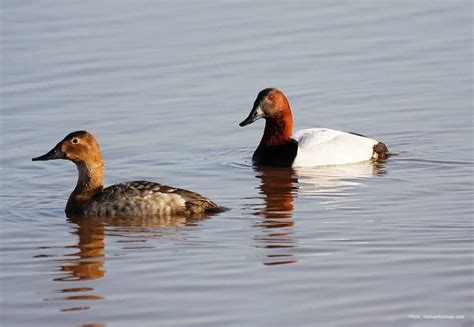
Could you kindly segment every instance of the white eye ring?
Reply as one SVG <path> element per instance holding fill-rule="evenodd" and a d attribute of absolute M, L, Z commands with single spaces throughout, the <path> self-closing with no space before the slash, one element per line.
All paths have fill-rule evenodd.
<path fill-rule="evenodd" d="M 70 141 L 74 144 L 78 144 L 79 143 L 79 139 L 78 138 L 74 138 Z"/>

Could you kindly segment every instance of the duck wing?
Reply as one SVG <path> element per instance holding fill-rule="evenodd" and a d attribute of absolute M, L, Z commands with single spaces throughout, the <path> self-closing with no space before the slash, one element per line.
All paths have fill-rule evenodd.
<path fill-rule="evenodd" d="M 87 210 L 87 216 L 134 216 L 157 215 L 189 215 L 194 213 L 203 212 L 209 209 L 217 208 L 219 206 L 200 194 L 186 190 L 169 186 L 163 184 L 145 181 L 132 181 L 113 185 L 104 189 L 93 198 Z"/>
<path fill-rule="evenodd" d="M 331 165 L 350 164 L 370 160 L 374 154 L 374 146 L 378 144 L 378 141 L 361 135 L 323 128 L 314 128 L 298 131 L 292 136 L 298 143 L 298 150 L 297 155 L 293 163 L 293 167 L 309 167 Z"/>

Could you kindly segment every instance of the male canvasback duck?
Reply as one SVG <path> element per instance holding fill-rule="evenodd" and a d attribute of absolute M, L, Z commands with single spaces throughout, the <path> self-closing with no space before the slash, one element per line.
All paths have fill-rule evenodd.
<path fill-rule="evenodd" d="M 219 211 L 218 205 L 201 195 L 193 192 L 148 181 L 135 181 L 122 183 L 103 188 L 104 165 L 98 143 L 92 134 L 85 131 L 76 131 L 68 135 L 50 151 L 44 155 L 31 160 L 36 161 L 42 161 L 58 159 L 66 159 L 75 163 L 78 170 L 78 179 L 76 187 L 69 197 L 65 210 L 67 215 L 72 215 L 88 217 L 102 217 L 147 216 L 157 215 L 161 216 L 180 215 L 189 216 L 207 211 Z"/>
<path fill-rule="evenodd" d="M 358 134 L 345 132 L 324 128 L 314 128 L 302 130 L 292 135 L 293 120 L 289 103 L 283 92 L 275 88 L 268 88 L 259 92 L 249 116 L 238 125 L 245 126 L 252 123 L 261 118 L 266 120 L 264 133 L 260 143 L 253 155 L 252 160 L 255 165 L 274 166 L 309 167 L 332 165 L 349 164 L 375 159 L 383 159 L 389 155 L 386 145 L 376 140 Z"/>

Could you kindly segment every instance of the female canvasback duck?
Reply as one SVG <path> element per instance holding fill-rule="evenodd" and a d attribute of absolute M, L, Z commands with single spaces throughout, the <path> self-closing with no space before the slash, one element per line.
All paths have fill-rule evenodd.
<path fill-rule="evenodd" d="M 117 184 L 103 189 L 104 166 L 99 146 L 93 135 L 85 131 L 76 131 L 68 135 L 50 151 L 44 155 L 31 160 L 36 161 L 42 161 L 58 159 L 66 159 L 75 163 L 78 170 L 78 179 L 76 187 L 69 197 L 65 211 L 68 216 L 101 217 L 148 216 L 157 215 L 161 216 L 180 215 L 190 216 L 207 211 L 220 211 L 218 205 L 201 195 L 193 192 L 147 181 L 136 181 Z"/>
<path fill-rule="evenodd" d="M 309 167 L 332 165 L 349 164 L 375 159 L 385 159 L 389 154 L 387 147 L 379 141 L 358 134 L 345 132 L 324 128 L 314 128 L 302 130 L 292 135 L 293 120 L 289 103 L 283 92 L 275 88 L 268 88 L 259 92 L 249 116 L 238 125 L 245 126 L 252 123 L 261 118 L 266 120 L 264 133 L 260 143 L 253 155 L 252 160 L 255 165 L 274 166 Z"/>

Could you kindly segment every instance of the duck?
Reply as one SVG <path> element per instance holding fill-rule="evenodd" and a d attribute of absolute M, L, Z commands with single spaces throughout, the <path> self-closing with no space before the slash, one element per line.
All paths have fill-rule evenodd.
<path fill-rule="evenodd" d="M 253 164 L 257 166 L 304 167 L 331 166 L 335 165 L 352 164 L 365 161 L 374 160 L 379 161 L 388 157 L 390 153 L 384 143 L 357 133 L 345 132 L 327 128 L 311 128 L 302 130 L 293 134 L 293 119 L 289 101 L 282 91 L 276 88 L 267 88 L 260 91 L 247 118 L 238 125 L 242 127 L 250 124 L 261 118 L 265 119 L 265 129 L 261 140 L 252 157 Z"/>
<path fill-rule="evenodd" d="M 68 217 L 113 217 L 154 216 L 190 216 L 207 212 L 219 212 L 222 208 L 209 199 L 195 192 L 147 181 L 134 181 L 121 183 L 104 188 L 103 180 L 104 176 L 104 165 L 101 152 L 98 143 L 93 135 L 86 131 L 76 131 L 69 134 L 51 150 L 44 155 L 31 159 L 35 161 L 43 161 L 61 159 L 72 161 L 76 165 L 78 172 L 78 178 L 76 186 L 70 195 L 66 205 L 65 212 Z"/>

